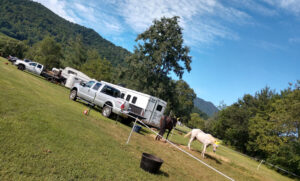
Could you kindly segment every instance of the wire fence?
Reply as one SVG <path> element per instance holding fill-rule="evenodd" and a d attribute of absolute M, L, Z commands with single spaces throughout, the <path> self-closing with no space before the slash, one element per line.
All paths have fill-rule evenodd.
<path fill-rule="evenodd" d="M 266 160 L 261 160 L 247 155 L 221 145 L 219 145 L 223 148 L 229 149 L 239 154 L 249 158 L 256 161 L 260 162 L 257 168 L 257 170 L 258 170 L 261 164 L 270 165 L 268 166 L 274 167 L 279 170 L 281 170 L 281 171 L 294 176 L 295 177 L 300 178 L 300 176 L 292 172 L 288 171 L 273 164 L 265 161 Z M 191 157 L 195 159 L 206 166 L 223 176 L 230 180 L 234 181 L 234 179 L 233 179 L 209 165 L 198 158 L 182 149 L 173 143 L 168 140 L 166 140 L 167 142 L 178 149 Z M 156 135 L 160 135 L 158 133 L 154 131 L 147 125 L 142 121 L 133 116 L 129 115 L 126 116 L 133 118 L 135 121 L 130 133 L 129 138 L 128 136 L 127 144 L 129 143 L 134 127 L 135 126 L 137 121 L 146 127 L 152 132 Z M 112 108 L 114 108 L 113 107 L 109 105 L 105 105 Z M 89 114 L 90 110 L 91 107 L 90 107 L 87 114 Z M 181 131 L 183 130 L 178 130 Z"/>
<path fill-rule="evenodd" d="M 219 145 L 223 148 L 228 149 L 239 154 L 249 158 L 250 159 L 254 160 L 258 162 L 259 162 L 259 164 L 257 168 L 258 171 L 261 164 L 263 164 L 268 165 L 277 169 L 281 171 L 291 175 L 295 177 L 300 178 L 300 176 L 294 173 L 279 167 L 262 159 L 260 159 L 253 157 L 250 156 L 237 151 L 229 148 L 222 145 Z M 183 127 L 189 128 L 187 127 L 183 125 Z M 185 132 L 181 130 L 180 130 L 178 131 Z"/>
<path fill-rule="evenodd" d="M 211 169 L 219 174 L 232 181 L 234 181 L 234 179 L 230 177 L 213 167 L 209 165 L 195 156 L 189 153 L 176 145 L 168 140 L 165 141 L 171 145 L 184 153 L 193 158 L 207 167 Z M 138 122 L 147 128 L 157 136 L 158 135 L 160 135 L 157 132 L 153 131 L 150 127 L 140 120 L 139 119 L 135 119 L 135 121 L 132 128 L 129 136 L 127 141 L 127 145 L 129 143 L 133 130 L 137 122 Z"/>
<path fill-rule="evenodd" d="M 220 145 L 221 147 L 232 151 L 237 153 L 238 154 L 242 155 L 249 158 L 250 159 L 254 160 L 258 162 L 259 162 L 259 164 L 257 168 L 257 170 L 259 170 L 259 166 L 262 164 L 268 165 L 272 167 L 274 167 L 279 170 L 286 173 L 295 176 L 293 177 L 297 177 L 300 178 L 300 176 L 292 172 L 286 170 L 275 165 L 271 163 L 267 162 L 264 160 L 249 156 L 240 152 L 234 150 L 229 148 L 222 145 Z"/>

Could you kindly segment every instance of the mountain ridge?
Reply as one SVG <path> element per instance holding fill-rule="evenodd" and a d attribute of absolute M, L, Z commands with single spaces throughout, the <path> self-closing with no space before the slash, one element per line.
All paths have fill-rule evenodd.
<path fill-rule="evenodd" d="M 212 103 L 208 101 L 205 101 L 204 99 L 197 97 L 194 99 L 194 106 L 201 110 L 201 111 L 205 113 L 209 116 L 211 117 L 212 116 L 220 110 Z"/>
<path fill-rule="evenodd" d="M 84 46 L 90 49 L 96 49 L 102 58 L 105 58 L 115 65 L 123 63 L 126 56 L 132 54 L 124 48 L 115 45 L 111 42 L 105 39 L 93 29 L 87 28 L 81 25 L 70 22 L 59 16 L 38 2 L 34 2 L 29 0 L 0 0 L 0 32 L 8 36 L 22 41 L 25 40 L 31 45 L 41 40 L 49 35 L 55 37 L 56 41 L 61 43 L 65 46 L 69 46 L 69 42 L 75 40 L 77 35 L 81 35 Z"/>

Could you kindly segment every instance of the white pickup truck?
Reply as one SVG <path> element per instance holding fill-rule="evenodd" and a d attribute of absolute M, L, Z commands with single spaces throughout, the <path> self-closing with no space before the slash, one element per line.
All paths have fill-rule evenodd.
<path fill-rule="evenodd" d="M 31 60 L 25 59 L 23 60 L 17 60 L 13 63 L 19 68 L 17 69 L 24 71 L 22 70 L 26 70 L 35 74 L 40 75 L 42 72 L 44 68 L 45 67 L 41 64 L 36 62 L 32 62 Z"/>
<path fill-rule="evenodd" d="M 95 105 L 101 108 L 102 108 L 102 115 L 106 117 L 108 117 L 113 113 L 114 113 L 121 116 L 125 118 L 127 118 L 129 106 L 129 103 L 120 98 L 120 94 L 121 94 L 120 90 L 117 89 L 104 83 L 99 82 L 94 80 L 93 80 L 86 83 L 75 83 L 73 87 L 71 89 L 69 98 L 75 101 L 78 98 L 83 100 L 94 106 Z"/>

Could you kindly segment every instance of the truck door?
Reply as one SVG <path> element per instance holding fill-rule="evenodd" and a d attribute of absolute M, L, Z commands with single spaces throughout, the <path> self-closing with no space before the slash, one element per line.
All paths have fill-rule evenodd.
<path fill-rule="evenodd" d="M 35 67 L 35 73 L 39 75 L 40 75 L 43 69 L 43 66 L 41 64 L 37 64 Z"/>
<path fill-rule="evenodd" d="M 86 85 L 80 87 L 80 91 L 78 93 L 80 97 L 88 101 L 89 101 L 89 94 L 90 88 L 94 85 L 95 81 L 89 81 L 89 82 L 85 84 Z"/>
<path fill-rule="evenodd" d="M 35 68 L 37 64 L 38 63 L 33 62 L 31 63 L 29 63 L 27 67 L 26 65 L 26 69 L 31 72 L 34 73 L 35 73 Z"/>
<path fill-rule="evenodd" d="M 98 82 L 92 86 L 88 91 L 88 96 L 87 100 L 90 102 L 95 103 L 96 101 L 96 99 L 97 93 L 102 84 Z"/>

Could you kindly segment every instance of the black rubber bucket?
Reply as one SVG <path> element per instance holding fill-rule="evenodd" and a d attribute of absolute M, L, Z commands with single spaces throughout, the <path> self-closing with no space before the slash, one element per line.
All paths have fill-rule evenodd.
<path fill-rule="evenodd" d="M 140 167 L 141 168 L 148 172 L 153 173 L 157 173 L 159 170 L 163 162 L 163 160 L 153 155 L 147 153 L 143 153 L 142 156 L 141 160 Z"/>
<path fill-rule="evenodd" d="M 140 131 L 142 127 L 137 125 L 134 126 L 134 130 L 136 133 L 140 133 L 138 132 Z"/>

